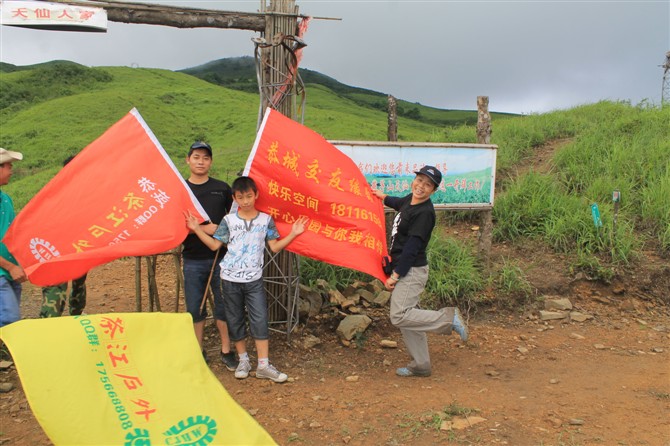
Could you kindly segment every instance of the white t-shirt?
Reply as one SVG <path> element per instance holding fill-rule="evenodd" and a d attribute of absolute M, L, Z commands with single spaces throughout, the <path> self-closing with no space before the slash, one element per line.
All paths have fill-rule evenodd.
<path fill-rule="evenodd" d="M 252 221 L 243 220 L 237 213 L 225 215 L 212 237 L 227 245 L 227 251 L 220 263 L 222 280 L 240 283 L 249 283 L 262 278 L 262 270 L 264 262 L 265 241 L 276 239 L 280 237 L 273 218 L 266 213 L 260 212 Z"/>

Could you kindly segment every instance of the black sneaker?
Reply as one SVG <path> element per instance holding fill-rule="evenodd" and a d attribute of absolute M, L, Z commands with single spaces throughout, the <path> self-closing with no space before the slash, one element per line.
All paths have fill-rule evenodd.
<path fill-rule="evenodd" d="M 235 371 L 239 363 L 234 352 L 232 351 L 228 353 L 225 353 L 221 352 L 221 359 L 225 366 L 228 371 Z"/>

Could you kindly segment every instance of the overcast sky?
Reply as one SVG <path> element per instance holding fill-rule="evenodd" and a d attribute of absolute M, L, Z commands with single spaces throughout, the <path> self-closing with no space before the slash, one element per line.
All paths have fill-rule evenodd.
<path fill-rule="evenodd" d="M 477 95 L 490 96 L 490 111 L 522 113 L 546 112 L 604 100 L 630 100 L 634 105 L 645 99 L 655 104 L 660 104 L 665 53 L 670 50 L 670 0 L 598 1 L 476 1 L 388 1 L 296 0 L 302 14 L 343 20 L 312 20 L 304 39 L 307 44 L 301 66 L 323 73 L 349 85 L 371 89 L 406 100 L 440 108 L 475 110 Z M 1 60 L 18 66 L 60 59 L 70 60 L 89 66 L 135 66 L 176 70 L 191 67 L 222 58 L 253 55 L 253 32 L 228 29 L 177 29 L 159 26 L 110 23 L 106 34 L 42 31 L 1 26 Z M 148 2 L 191 6 L 218 10 L 256 12 L 261 1 L 190 1 L 172 2 L 156 0 Z"/>

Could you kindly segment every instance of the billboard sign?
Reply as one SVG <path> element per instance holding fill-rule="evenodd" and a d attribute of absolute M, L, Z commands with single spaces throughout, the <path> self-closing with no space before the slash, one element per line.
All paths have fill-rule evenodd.
<path fill-rule="evenodd" d="M 410 185 L 415 176 L 414 172 L 419 170 L 424 165 L 436 166 L 443 173 L 443 181 L 431 198 L 436 209 L 489 209 L 493 207 L 497 146 L 488 144 L 435 143 L 410 142 L 378 142 L 328 141 L 354 161 L 372 187 L 391 195 L 402 196 L 410 193 Z"/>

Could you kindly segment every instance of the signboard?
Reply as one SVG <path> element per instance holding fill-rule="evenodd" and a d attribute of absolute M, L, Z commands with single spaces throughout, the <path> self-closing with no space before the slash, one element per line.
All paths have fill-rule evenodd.
<path fill-rule="evenodd" d="M 497 146 L 488 144 L 427 143 L 415 142 L 373 142 L 329 141 L 354 161 L 362 172 L 371 187 L 381 190 L 390 195 L 401 196 L 409 194 L 412 180 L 415 176 L 414 172 L 419 170 L 424 165 L 436 166 L 443 174 L 443 180 L 437 191 L 431 197 L 436 209 L 491 209 L 494 201 L 495 175 Z"/>
<path fill-rule="evenodd" d="M 107 12 L 101 8 L 77 6 L 66 4 L 53 3 L 38 1 L 21 1 L 5 0 L 0 3 L 0 19 L 2 25 L 33 28 L 48 30 L 80 31 L 107 32 Z"/>

